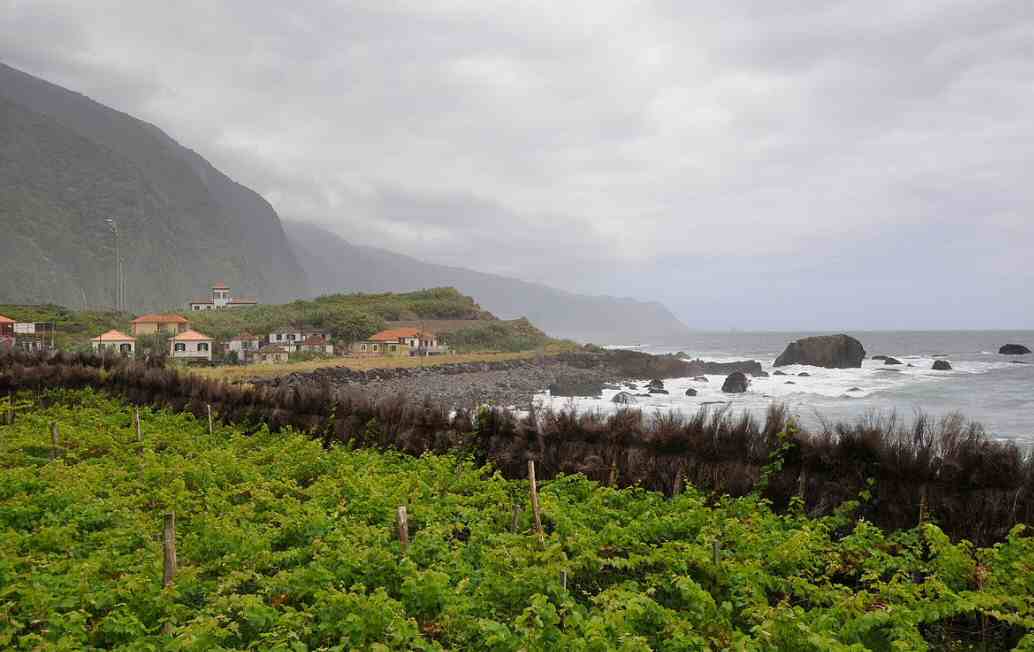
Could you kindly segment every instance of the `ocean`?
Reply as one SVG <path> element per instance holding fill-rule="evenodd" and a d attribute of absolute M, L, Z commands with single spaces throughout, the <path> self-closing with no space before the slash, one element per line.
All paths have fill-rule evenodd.
<path fill-rule="evenodd" d="M 643 411 L 695 411 L 705 404 L 762 415 L 773 402 L 784 403 L 806 428 L 822 421 L 854 421 L 870 414 L 894 414 L 908 422 L 920 411 L 937 419 L 953 412 L 982 424 L 991 437 L 1016 441 L 1024 447 L 1034 445 L 1034 355 L 1008 356 L 996 353 L 1006 343 L 1023 344 L 1034 350 L 1034 331 L 844 331 L 862 342 L 868 356 L 860 369 L 828 369 L 800 366 L 780 367 L 787 375 L 754 378 L 747 394 L 723 394 L 720 389 L 725 376 L 709 376 L 706 383 L 686 378 L 665 380 L 669 394 L 636 399 Z M 706 360 L 723 361 L 757 359 L 770 374 L 776 370 L 771 365 L 790 341 L 819 333 L 797 332 L 699 332 L 667 346 L 628 346 L 637 350 L 655 354 L 683 352 Z M 547 392 L 536 397 L 543 405 L 612 411 L 618 407 L 610 401 L 617 390 L 605 390 L 601 398 L 551 397 Z M 871 355 L 891 355 L 905 364 L 889 367 Z M 945 359 L 954 367 L 951 371 L 932 371 L 934 360 Z M 690 386 L 699 392 L 695 397 L 684 396 Z M 811 376 L 796 376 L 805 371 Z"/>

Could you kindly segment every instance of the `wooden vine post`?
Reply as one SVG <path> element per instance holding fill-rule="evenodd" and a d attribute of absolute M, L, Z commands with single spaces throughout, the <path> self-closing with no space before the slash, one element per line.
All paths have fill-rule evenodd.
<path fill-rule="evenodd" d="M 142 435 L 141 422 L 139 408 L 134 409 L 134 419 L 135 427 L 136 439 L 138 443 L 142 442 Z"/>
<path fill-rule="evenodd" d="M 528 460 L 528 473 L 530 484 L 530 491 L 534 520 L 536 531 L 540 545 L 544 545 L 545 541 L 542 523 L 537 485 L 535 471 L 535 465 L 533 460 Z"/>
<path fill-rule="evenodd" d="M 52 447 L 51 448 L 50 457 L 52 460 L 57 458 L 60 444 L 60 432 L 59 427 L 56 421 L 52 421 L 50 424 L 50 430 Z"/>
<path fill-rule="evenodd" d="M 174 581 L 177 569 L 176 546 L 175 512 L 169 512 L 164 515 L 163 544 L 164 562 L 163 585 L 166 588 L 170 587 Z"/>
<path fill-rule="evenodd" d="M 409 544 L 408 516 L 406 507 L 403 505 L 398 507 L 397 512 L 397 524 L 399 541 L 402 554 L 406 554 L 408 550 Z"/>
<path fill-rule="evenodd" d="M 721 545 L 720 541 L 716 538 L 713 542 L 712 546 L 713 562 L 715 566 L 719 566 L 721 562 Z"/>
<path fill-rule="evenodd" d="M 208 431 L 209 435 L 213 434 L 213 422 L 211 404 L 206 404 L 207 417 L 208 423 Z"/>

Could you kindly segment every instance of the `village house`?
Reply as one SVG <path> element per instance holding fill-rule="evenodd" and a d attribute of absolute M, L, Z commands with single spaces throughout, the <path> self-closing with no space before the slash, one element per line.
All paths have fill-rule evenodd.
<path fill-rule="evenodd" d="M 248 361 L 250 357 L 258 352 L 261 344 L 260 337 L 246 333 L 242 333 L 226 341 L 226 352 L 235 352 L 239 361 L 243 363 Z"/>
<path fill-rule="evenodd" d="M 314 353 L 328 355 L 333 355 L 334 351 L 334 347 L 323 335 L 314 334 L 308 336 L 301 344 L 297 345 L 297 351 L 304 353 Z"/>
<path fill-rule="evenodd" d="M 187 330 L 171 337 L 169 342 L 170 346 L 170 356 L 175 359 L 194 360 L 204 360 L 211 361 L 214 339 L 208 336 L 193 330 Z"/>
<path fill-rule="evenodd" d="M 317 336 L 326 340 L 329 339 L 326 333 L 322 331 L 302 328 L 287 328 L 271 332 L 268 336 L 268 343 L 281 346 L 289 352 L 296 352 L 300 350 L 300 346 L 310 337 Z"/>
<path fill-rule="evenodd" d="M 437 336 L 432 333 L 423 332 L 415 328 L 397 328 L 382 331 L 375 334 L 365 340 L 353 343 L 350 348 L 352 353 L 361 356 L 387 356 L 434 355 L 443 353 L 447 351 L 447 347 L 440 345 Z"/>
<path fill-rule="evenodd" d="M 15 321 L 0 314 L 0 348 L 11 348 L 14 344 L 14 327 Z"/>
<path fill-rule="evenodd" d="M 112 329 L 91 340 L 92 347 L 94 352 L 102 353 L 106 351 L 110 351 L 117 352 L 123 355 L 130 356 L 135 353 L 135 338 L 127 335 L 117 330 Z"/>
<path fill-rule="evenodd" d="M 238 307 L 254 306 L 258 304 L 257 299 L 249 298 L 235 298 L 231 296 L 230 289 L 225 283 L 219 282 L 212 286 L 210 298 L 194 300 L 188 303 L 191 311 L 198 311 Z"/>
<path fill-rule="evenodd" d="M 174 335 L 188 331 L 189 321 L 180 315 L 172 314 L 145 314 L 131 321 L 131 334 L 136 337 L 156 335 L 160 333 Z"/>
<path fill-rule="evenodd" d="M 276 345 L 267 345 L 259 349 L 252 359 L 255 363 L 262 363 L 277 364 L 286 363 L 289 359 L 289 353 L 284 347 Z"/>

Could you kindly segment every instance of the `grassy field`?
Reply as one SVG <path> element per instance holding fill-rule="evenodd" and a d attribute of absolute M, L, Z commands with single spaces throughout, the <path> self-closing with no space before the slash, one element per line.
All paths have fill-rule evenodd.
<path fill-rule="evenodd" d="M 320 368 L 335 367 L 344 367 L 356 370 L 365 370 L 391 368 L 409 368 L 457 363 L 488 362 L 533 358 L 539 351 L 525 351 L 523 352 L 494 352 L 454 354 L 429 357 L 377 358 L 337 357 L 278 364 L 233 365 L 191 369 L 192 372 L 205 377 L 233 382 L 261 378 L 271 378 L 288 374 L 310 372 Z"/>

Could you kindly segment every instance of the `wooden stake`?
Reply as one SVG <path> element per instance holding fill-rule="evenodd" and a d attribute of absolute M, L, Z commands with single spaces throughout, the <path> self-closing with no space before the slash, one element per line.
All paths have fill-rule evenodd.
<path fill-rule="evenodd" d="M 52 421 L 50 425 L 52 446 L 50 455 L 51 459 L 55 459 L 58 455 L 58 451 L 60 444 L 60 434 L 59 427 L 56 421 Z"/>
<path fill-rule="evenodd" d="M 715 539 L 712 546 L 713 562 L 716 566 L 720 565 L 721 561 L 721 545 L 719 540 Z"/>
<path fill-rule="evenodd" d="M 163 585 L 166 589 L 173 584 L 177 569 L 176 546 L 175 515 L 173 511 L 164 515 L 163 547 L 164 553 L 164 562 Z"/>
<path fill-rule="evenodd" d="M 140 415 L 139 408 L 134 409 L 134 419 L 135 425 L 136 439 L 138 443 L 142 442 L 142 433 Z"/>
<path fill-rule="evenodd" d="M 533 460 L 528 460 L 528 472 L 530 484 L 530 491 L 535 527 L 540 545 L 544 545 L 544 534 L 541 517 L 538 492 L 535 471 L 535 465 Z"/>
<path fill-rule="evenodd" d="M 522 511 L 522 507 L 519 503 L 515 503 L 513 509 L 511 529 L 513 533 L 517 532 L 519 527 L 520 515 Z"/>
<path fill-rule="evenodd" d="M 208 422 L 208 432 L 210 435 L 213 434 L 213 423 L 211 405 L 206 403 L 207 416 Z"/>
<path fill-rule="evenodd" d="M 406 506 L 398 506 L 397 515 L 397 523 L 400 545 L 403 555 L 408 551 L 409 541 L 408 518 Z"/>
<path fill-rule="evenodd" d="M 618 478 L 618 468 L 616 458 L 612 462 L 610 469 L 610 473 L 608 481 L 608 485 L 611 487 L 616 487 Z"/>
<path fill-rule="evenodd" d="M 919 523 L 920 526 L 928 521 L 927 486 L 925 483 L 921 485 L 920 490 Z"/>
<path fill-rule="evenodd" d="M 681 466 L 677 470 L 673 481 L 672 494 L 673 497 L 679 495 L 682 489 L 682 471 Z"/>

